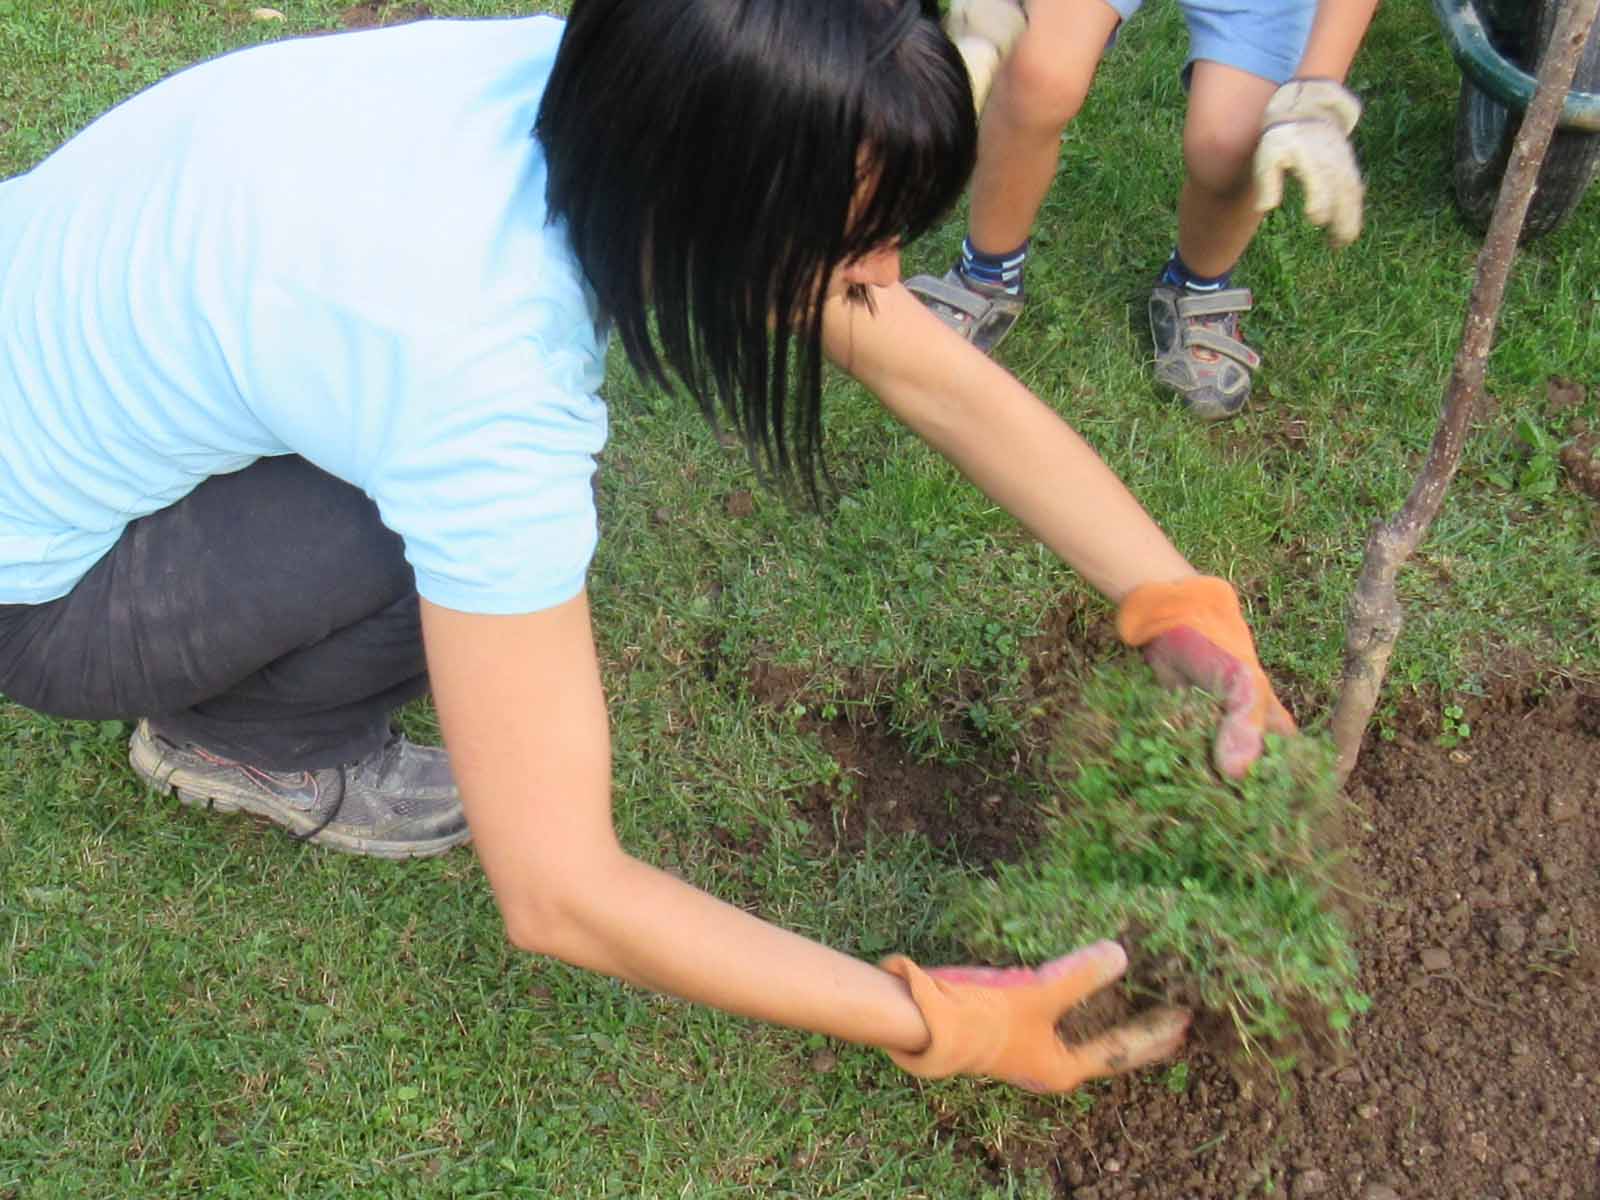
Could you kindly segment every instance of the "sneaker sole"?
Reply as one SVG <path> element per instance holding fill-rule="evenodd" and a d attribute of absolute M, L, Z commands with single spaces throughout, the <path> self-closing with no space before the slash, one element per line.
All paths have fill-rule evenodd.
<path fill-rule="evenodd" d="M 130 767 L 152 790 L 164 795 L 173 795 L 185 806 L 222 814 L 244 812 L 263 819 L 293 835 L 299 841 L 362 856 L 396 860 L 435 857 L 470 840 L 470 828 L 424 841 L 392 841 L 352 836 L 330 826 L 314 833 L 316 826 L 296 812 L 278 808 L 253 795 L 236 792 L 222 794 L 198 791 L 184 785 L 191 782 L 183 768 L 165 768 L 165 756 L 145 737 L 135 734 L 129 745 Z"/>

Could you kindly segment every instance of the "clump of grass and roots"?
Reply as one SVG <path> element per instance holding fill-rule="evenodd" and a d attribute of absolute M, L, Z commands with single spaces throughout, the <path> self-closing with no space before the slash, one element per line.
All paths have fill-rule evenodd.
<path fill-rule="evenodd" d="M 1274 737 L 1245 781 L 1219 777 L 1210 760 L 1218 706 L 1201 692 L 1167 692 L 1141 664 L 1104 670 L 1092 678 L 1056 740 L 1049 766 L 1057 797 L 1048 804 L 1042 840 L 1025 860 L 998 866 L 989 878 L 962 881 L 945 915 L 945 928 L 984 960 L 1035 963 L 1104 936 L 1120 940 L 1131 953 L 1128 986 L 1132 994 L 1193 1007 L 1246 1052 L 1281 1056 L 1337 1041 L 1369 1000 L 1359 992 L 1343 873 L 1343 809 L 1331 742 L 1323 736 Z"/>

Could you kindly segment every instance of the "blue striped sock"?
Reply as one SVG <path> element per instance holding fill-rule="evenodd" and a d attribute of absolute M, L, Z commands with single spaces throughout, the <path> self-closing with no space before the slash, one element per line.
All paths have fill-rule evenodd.
<path fill-rule="evenodd" d="M 960 272 L 971 280 L 992 287 L 1000 287 L 1012 295 L 1021 295 L 1024 266 L 1028 248 L 1028 241 L 1013 251 L 998 255 L 986 254 L 975 249 L 969 237 L 963 241 L 960 265 Z"/>
<path fill-rule="evenodd" d="M 1167 285 L 1182 287 L 1193 292 L 1213 292 L 1226 289 L 1231 281 L 1232 268 L 1218 276 L 1212 277 L 1201 276 L 1193 272 L 1183 261 L 1175 248 L 1161 275 L 1161 282 Z"/>

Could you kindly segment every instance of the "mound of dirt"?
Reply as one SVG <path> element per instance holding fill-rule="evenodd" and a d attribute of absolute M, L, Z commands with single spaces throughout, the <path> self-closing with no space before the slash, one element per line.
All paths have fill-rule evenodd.
<path fill-rule="evenodd" d="M 1438 706 L 1403 712 L 1390 739 L 1372 736 L 1347 790 L 1355 808 L 1348 834 L 1363 918 L 1357 950 L 1372 1011 L 1354 1025 L 1347 1059 L 1307 1061 L 1281 1085 L 1231 1065 L 1226 1038 L 1197 1027 L 1179 1071 L 1099 1084 L 1091 1111 L 1064 1124 L 1058 1107 L 1039 1103 L 1036 1135 L 993 1144 L 957 1110 L 944 1129 L 959 1153 L 979 1159 L 1001 1183 L 1007 1169 L 1043 1168 L 1064 1200 L 1226 1200 L 1247 1196 L 1357 1200 L 1600 1200 L 1600 687 L 1522 682 L 1465 707 L 1469 739 L 1442 739 Z M 815 726 L 854 784 L 848 796 L 818 794 L 802 807 L 823 846 L 859 850 L 870 831 L 921 831 L 938 847 L 967 864 L 1015 858 L 1038 836 L 1033 807 L 996 785 L 1006 766 L 949 768 L 915 762 L 883 728 L 840 721 Z M 790 694 L 763 677 L 757 695 Z"/>
<path fill-rule="evenodd" d="M 1177 1092 L 1147 1078 L 1110 1082 L 1081 1122 L 1040 1130 L 1036 1143 L 999 1149 L 957 1140 L 993 1163 L 1045 1167 L 1063 1196 L 1079 1200 L 1208 1200 L 1255 1195 L 1361 1200 L 1594 1200 L 1600 1196 L 1600 691 L 1564 687 L 1546 694 L 1514 688 L 1470 711 L 1471 738 L 1452 747 L 1438 745 L 1428 714 L 1420 710 L 1393 741 L 1372 740 L 1349 789 L 1365 821 L 1352 840 L 1372 906 L 1358 948 L 1373 1009 L 1353 1030 L 1351 1059 L 1293 1078 L 1286 1094 L 1244 1079 L 1204 1049 L 1189 1056 L 1186 1086 Z"/>
<path fill-rule="evenodd" d="M 1592 499 L 1600 501 L 1600 434 L 1588 433 L 1575 438 L 1561 449 L 1560 461 L 1565 474 L 1575 488 Z"/>

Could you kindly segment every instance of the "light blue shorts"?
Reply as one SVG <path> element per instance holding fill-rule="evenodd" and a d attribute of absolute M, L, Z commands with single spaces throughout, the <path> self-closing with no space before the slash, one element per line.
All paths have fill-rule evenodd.
<path fill-rule="evenodd" d="M 1316 0 L 1178 0 L 1189 30 L 1189 64 L 1202 59 L 1233 67 L 1280 84 L 1290 79 L 1304 54 L 1316 9 Z M 1145 0 L 1106 0 L 1125 22 L 1141 8 Z"/>

